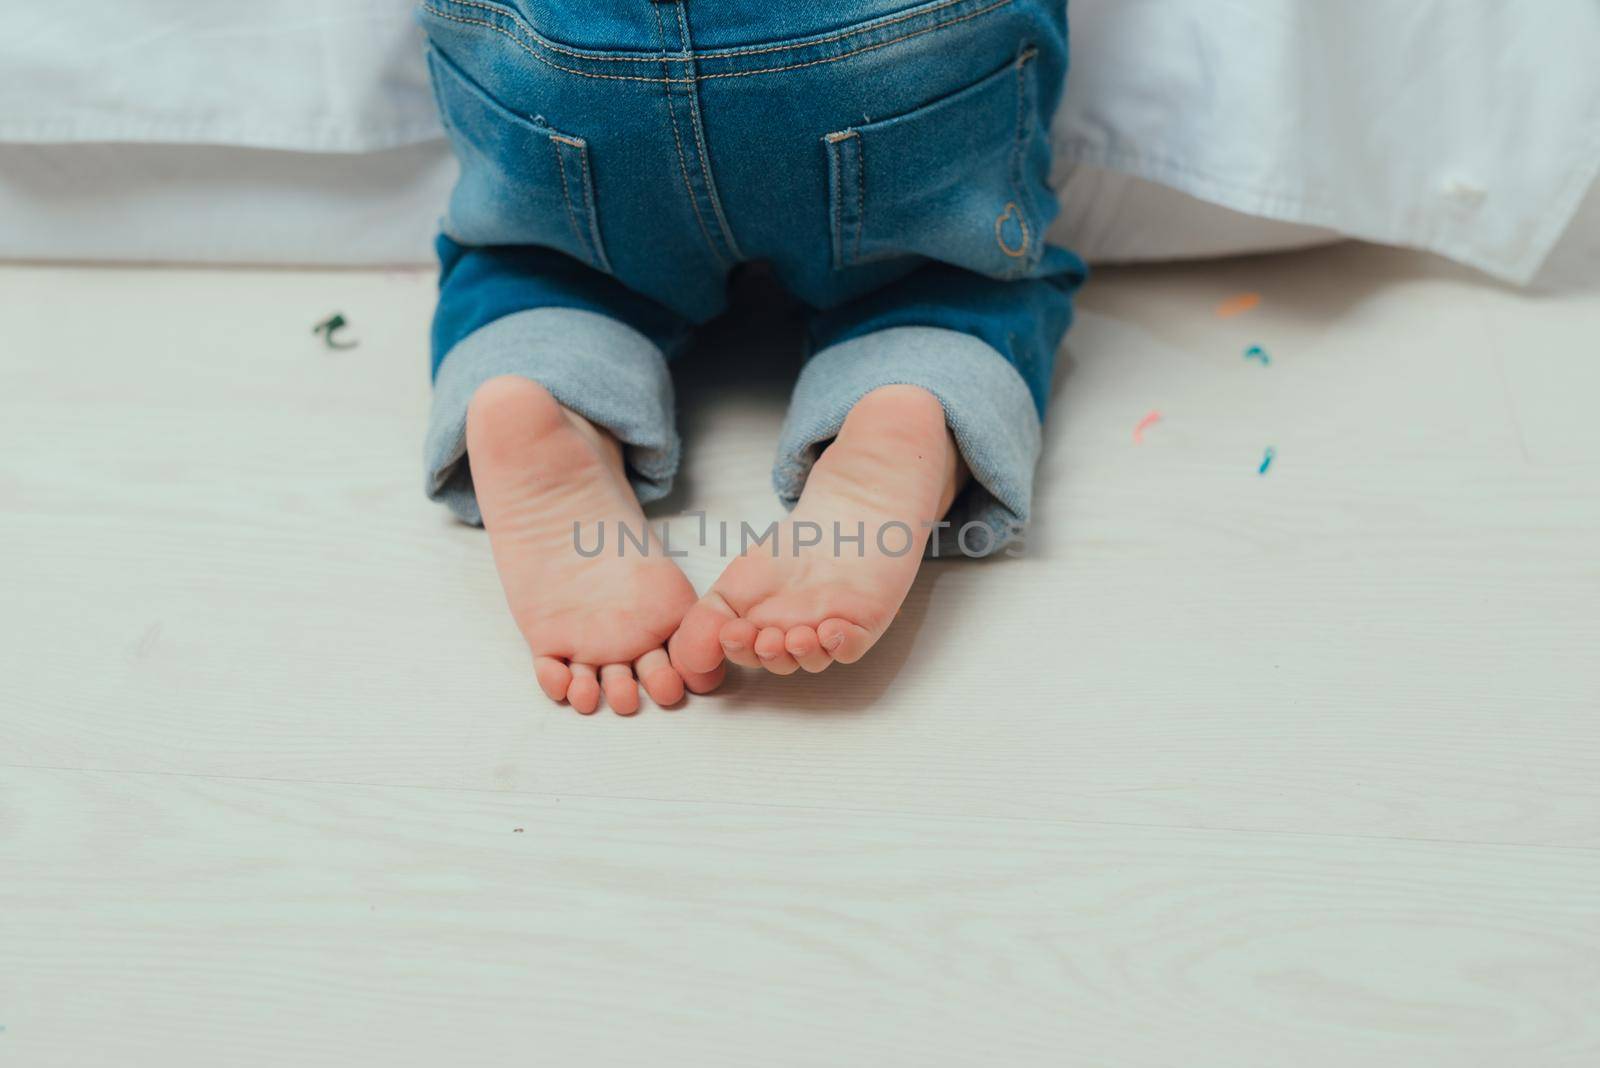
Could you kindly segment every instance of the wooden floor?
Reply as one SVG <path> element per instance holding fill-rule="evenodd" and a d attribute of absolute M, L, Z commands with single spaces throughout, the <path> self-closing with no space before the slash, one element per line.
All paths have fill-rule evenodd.
<path fill-rule="evenodd" d="M 863 664 L 816 678 L 747 677 L 678 711 L 584 718 L 544 702 L 501 603 L 485 541 L 420 496 L 429 275 L 6 267 L 0 282 L 0 1065 L 419 1065 L 1324 1066 L 1536 1068 L 1600 1064 L 1600 294 L 1531 297 L 1411 254 L 1348 246 L 1285 258 L 1101 273 L 1086 292 L 1057 387 L 1034 527 L 1023 559 L 926 567 L 895 630 Z M 688 477 L 664 514 L 687 542 L 696 507 L 733 522 L 776 516 L 767 471 L 794 353 L 765 307 L 722 329 L 682 373 Z M 337 310 L 360 347 L 329 352 L 309 327 Z M 1213 309 L 1243 290 L 1263 295 L 1259 309 L 1224 320 Z M 713 546 L 686 561 L 702 588 L 720 570 Z"/>

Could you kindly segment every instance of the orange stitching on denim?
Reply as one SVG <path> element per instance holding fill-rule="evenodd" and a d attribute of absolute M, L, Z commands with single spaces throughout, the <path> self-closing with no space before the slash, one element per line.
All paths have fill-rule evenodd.
<path fill-rule="evenodd" d="M 642 55 L 612 55 L 575 49 L 557 43 L 542 35 L 527 22 L 516 11 L 472 0 L 443 0 L 458 6 L 472 8 L 509 19 L 523 35 L 545 49 L 577 59 L 604 62 L 654 63 L 662 57 Z M 676 62 L 688 62 L 692 57 L 667 57 Z"/>
<path fill-rule="evenodd" d="M 1028 66 L 1037 56 L 1038 48 L 1028 47 L 1015 60 L 1017 103 L 1017 121 L 1013 157 L 1012 183 L 1018 198 L 1032 207 L 1024 175 L 1027 135 L 1026 125 L 1028 88 L 1026 75 Z M 1027 212 L 1021 206 L 1008 202 L 1006 210 L 996 219 L 995 230 L 997 242 L 1005 256 L 1022 260 L 1030 250 L 1031 233 L 1027 220 Z M 1002 232 L 1004 219 L 1015 209 L 1023 238 L 1021 247 L 1015 252 L 1005 243 Z M 1025 262 L 1018 265 L 1019 274 L 1027 268 Z"/>
<path fill-rule="evenodd" d="M 671 97 L 671 79 L 662 79 L 668 122 L 671 129 L 682 176 L 693 213 L 708 247 L 719 266 L 724 266 L 723 257 L 713 241 L 700 209 L 697 196 L 688 172 L 683 146 Z M 664 24 L 660 15 L 658 5 L 652 4 L 656 19 L 663 53 L 663 69 L 667 44 Z"/>
<path fill-rule="evenodd" d="M 844 250 L 846 243 L 843 230 L 844 190 L 844 151 L 841 146 L 844 141 L 859 138 L 859 132 L 853 129 L 826 134 L 824 139 L 830 158 L 830 177 L 832 208 L 831 232 L 833 251 L 832 260 L 837 271 L 853 264 L 847 262 Z"/>
<path fill-rule="evenodd" d="M 944 0 L 930 5 L 925 5 L 889 18 L 871 21 L 824 37 L 799 39 L 765 46 L 738 47 L 667 57 L 668 62 L 691 62 L 697 59 L 736 58 L 802 49 L 835 42 L 932 14 L 959 4 L 965 0 Z M 541 47 L 572 58 L 602 62 L 651 62 L 658 58 L 635 55 L 613 55 L 576 49 L 562 45 L 542 35 L 516 11 L 473 0 L 444 0 L 457 6 L 473 8 L 509 19 L 523 34 Z"/>
<path fill-rule="evenodd" d="M 843 240 L 842 235 L 843 220 L 842 187 L 842 164 L 838 142 L 843 139 L 831 134 L 829 138 L 832 169 L 833 227 L 833 257 L 835 269 L 842 269 L 845 265 L 842 253 Z"/>
<path fill-rule="evenodd" d="M 944 2 L 916 9 L 891 18 L 862 24 L 826 37 L 803 39 L 760 47 L 734 48 L 697 54 L 700 59 L 733 58 L 806 48 L 829 43 L 866 33 L 937 12 L 959 4 L 963 0 L 944 0 Z"/>
<path fill-rule="evenodd" d="M 525 42 L 505 28 L 491 22 L 449 14 L 427 5 L 422 9 L 444 20 L 485 27 L 506 37 L 536 60 L 554 69 L 592 79 L 675 84 L 691 84 L 698 81 L 744 77 L 802 69 L 837 62 L 961 23 L 1009 5 L 1014 0 L 999 0 L 992 4 L 961 16 L 918 29 L 888 40 L 872 44 L 838 55 L 808 62 L 734 72 L 701 74 L 689 77 L 672 77 L 656 78 L 634 75 L 613 75 L 592 73 L 559 64 L 539 54 Z M 672 58 L 662 54 L 660 59 L 664 66 Z"/>
<path fill-rule="evenodd" d="M 836 62 L 885 47 L 957 24 L 1009 5 L 1014 0 L 999 0 L 997 2 L 962 16 L 909 32 L 898 37 L 873 44 L 836 56 L 803 63 L 745 71 L 722 73 L 702 74 L 697 77 L 702 80 L 742 77 L 802 69 Z"/>
<path fill-rule="evenodd" d="M 559 71 L 593 79 L 656 83 L 667 81 L 688 81 L 693 79 L 667 79 L 628 75 L 610 75 L 590 73 L 556 63 L 541 55 L 521 39 L 502 26 L 488 21 L 450 14 L 425 4 L 421 9 L 443 20 L 484 27 L 504 36 L 539 62 Z"/>
<path fill-rule="evenodd" d="M 740 250 L 721 206 L 709 163 L 709 153 L 703 136 L 703 125 L 699 110 L 697 88 L 690 88 L 688 104 L 702 175 L 707 188 L 707 195 L 716 218 L 728 252 L 735 261 L 741 259 L 743 254 Z M 683 3 L 676 4 L 681 48 L 687 53 L 692 53 L 692 41 Z"/>
<path fill-rule="evenodd" d="M 1031 48 L 1024 51 L 1015 62 L 1017 107 L 1015 142 L 1013 154 L 1013 184 L 1020 186 L 1022 181 L 1024 162 L 1022 147 L 1026 133 L 1026 81 L 1025 76 L 1026 66 L 1037 54 L 1037 50 Z"/>
<path fill-rule="evenodd" d="M 1020 207 L 1013 201 L 1008 201 L 1003 211 L 995 220 L 995 235 L 997 243 L 1004 254 L 1012 258 L 1021 258 L 1026 255 L 1030 244 L 1030 229 Z M 1004 225 L 1006 220 L 1014 216 L 1017 220 L 1022 233 L 1022 244 L 1014 249 L 1006 243 L 1004 232 Z"/>
<path fill-rule="evenodd" d="M 856 224 L 856 234 L 852 262 L 858 265 L 861 261 L 861 249 L 862 239 L 865 228 L 865 196 L 864 139 L 858 135 L 855 139 L 855 152 L 857 163 L 858 218 Z"/>
<path fill-rule="evenodd" d="M 595 254 L 596 266 L 610 274 L 611 268 L 602 241 L 599 230 L 598 213 L 595 203 L 593 181 L 590 168 L 587 142 L 579 142 L 579 159 L 583 180 L 584 205 L 590 232 L 590 242 Z"/>
<path fill-rule="evenodd" d="M 588 243 L 580 229 L 577 217 L 570 194 L 565 164 L 561 151 L 557 146 L 557 142 L 570 144 L 570 142 L 557 135 L 550 135 L 550 142 L 552 151 L 557 167 L 570 226 L 580 248 L 584 250 L 592 264 L 594 259 Z"/>

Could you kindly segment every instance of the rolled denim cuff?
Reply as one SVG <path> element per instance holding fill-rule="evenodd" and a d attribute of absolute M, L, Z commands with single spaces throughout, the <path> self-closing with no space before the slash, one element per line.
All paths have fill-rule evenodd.
<path fill-rule="evenodd" d="M 850 339 L 819 352 L 803 367 L 781 435 L 773 485 L 787 508 L 797 503 L 811 469 L 827 443 L 836 437 L 849 411 L 864 395 L 884 385 L 905 384 L 925 388 L 941 402 L 952 434 L 973 478 L 944 518 L 950 525 L 936 530 L 928 551 L 935 556 L 984 556 L 998 551 L 1023 530 L 1030 514 L 1033 476 L 1041 448 L 1041 422 L 1025 380 L 994 348 L 970 334 L 934 327 L 896 327 Z M 986 529 L 963 529 L 977 523 Z"/>
<path fill-rule="evenodd" d="M 668 494 L 679 462 L 680 442 L 674 427 L 674 398 L 671 378 L 661 350 L 640 332 L 610 317 L 584 310 L 549 307 L 518 312 L 493 321 L 465 337 L 448 352 L 436 376 L 424 457 L 427 496 L 448 506 L 463 522 L 482 524 L 466 454 L 467 407 L 479 385 L 505 374 L 523 377 L 542 385 L 565 407 L 611 432 L 625 446 L 624 456 L 632 487 L 642 503 Z"/>

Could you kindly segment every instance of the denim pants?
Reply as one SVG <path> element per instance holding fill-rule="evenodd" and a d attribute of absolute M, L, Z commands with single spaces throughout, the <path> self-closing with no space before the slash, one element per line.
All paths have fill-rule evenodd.
<path fill-rule="evenodd" d="M 432 335 L 434 402 L 426 444 L 427 491 L 470 523 L 480 521 L 465 455 L 465 412 L 475 388 L 495 375 L 523 375 L 619 439 L 639 499 L 666 495 L 680 459 L 669 364 L 697 327 L 725 310 L 730 271 L 761 260 L 808 309 L 808 352 L 778 445 L 773 483 L 787 505 L 797 500 L 811 466 L 859 398 L 884 384 L 917 384 L 938 398 L 972 477 L 940 539 L 972 521 L 988 525 L 994 537 L 962 541 L 997 548 L 1026 522 L 1055 352 L 1071 318 L 1072 296 L 1086 274 L 1081 260 L 1043 238 L 1054 215 L 1048 129 L 1066 78 L 1067 36 L 1065 0 L 421 0 L 436 100 L 462 170 L 437 242 L 443 272 Z"/>

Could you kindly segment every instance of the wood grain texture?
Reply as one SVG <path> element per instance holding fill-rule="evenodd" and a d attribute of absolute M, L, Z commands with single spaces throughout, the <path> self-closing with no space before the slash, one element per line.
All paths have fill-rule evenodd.
<path fill-rule="evenodd" d="M 890 638 L 862 665 L 814 679 L 749 677 L 677 714 L 585 721 L 543 703 L 503 609 L 482 534 L 453 524 L 417 492 L 430 279 L 419 274 L 13 269 L 4 272 L 0 410 L 13 445 L 0 455 L 5 558 L 15 562 L 0 627 L 16 658 L 0 740 L 5 763 L 653 798 L 793 803 L 879 810 L 1532 843 L 1600 844 L 1600 625 L 1600 432 L 1538 386 L 1509 401 L 1522 363 L 1492 343 L 1532 323 L 1542 341 L 1528 381 L 1546 382 L 1561 350 L 1550 323 L 1565 324 L 1567 362 L 1587 366 L 1600 301 L 1568 299 L 1552 321 L 1547 301 L 1490 288 L 1450 268 L 1396 253 L 1350 247 L 1276 260 L 1102 273 L 1068 346 L 1039 483 L 1039 517 L 1023 560 L 929 567 Z M 750 328 L 755 312 L 684 369 L 685 485 L 673 503 L 734 524 L 777 516 L 766 476 L 794 352 Z M 309 327 L 337 307 L 360 348 L 328 352 Z M 1222 297 L 1246 288 L 1264 293 L 1261 309 L 1223 323 L 1211 311 Z M 690 576 L 703 587 L 721 570 L 716 549 L 691 549 Z M 1564 442 L 1560 465 L 1530 463 L 1523 440 Z M 1166 417 L 1135 447 L 1131 427 L 1153 406 Z M 1275 353 L 1270 369 L 1242 357 L 1249 343 Z M 676 516 L 676 545 L 692 540 L 698 521 Z M 1279 451 L 1268 477 L 1255 472 L 1267 444 Z"/>
<path fill-rule="evenodd" d="M 1586 1065 L 1600 1046 L 1600 856 L 1592 851 L 860 814 L 758 806 L 581 800 L 433 789 L 254 782 L 118 773 L 11 771 L 0 780 L 0 859 L 11 873 L 0 901 L 6 1050 L 27 1066 L 139 1064 L 456 1064 L 955 1065 L 1388 1064 L 1418 1066 Z"/>
<path fill-rule="evenodd" d="M 491 1063 L 550 1051 L 545 1063 L 1203 1064 L 1560 1065 L 1596 1062 L 1600 811 L 1600 424 L 1591 418 L 1600 294 L 1526 295 L 1410 254 L 1347 246 L 1289 257 L 1101 272 L 1086 294 L 1058 379 L 1028 550 L 1020 560 L 929 565 L 887 640 L 857 667 L 812 678 L 744 677 L 677 712 L 585 719 L 545 703 L 503 608 L 484 539 L 421 498 L 419 462 L 432 279 L 419 273 L 0 268 L 0 800 L 0 1063 L 48 1064 Z M 721 570 L 715 547 L 693 548 L 696 508 L 735 525 L 777 517 L 767 469 L 797 355 L 784 310 L 762 306 L 721 327 L 678 376 L 687 456 L 682 487 L 659 512 L 701 588 Z M 329 352 L 310 327 L 337 309 L 360 347 Z M 1256 311 L 1219 321 L 1215 305 L 1245 289 L 1264 295 Z M 1136 446 L 1131 430 L 1152 408 L 1164 415 Z"/>

